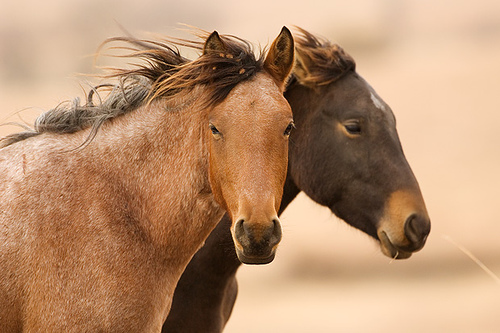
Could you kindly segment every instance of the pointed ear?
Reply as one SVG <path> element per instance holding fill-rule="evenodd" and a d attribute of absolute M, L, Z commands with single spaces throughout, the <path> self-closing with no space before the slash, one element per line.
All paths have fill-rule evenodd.
<path fill-rule="evenodd" d="M 291 32 L 284 26 L 276 39 L 275 39 L 270 48 L 267 56 L 264 62 L 264 69 L 268 71 L 280 84 L 280 85 L 283 90 L 285 82 L 292 70 L 294 63 L 294 41 Z"/>
<path fill-rule="evenodd" d="M 205 42 L 203 49 L 203 54 L 207 54 L 208 52 L 212 52 L 225 53 L 227 48 L 217 32 L 218 31 L 213 31 L 210 35 Z"/>

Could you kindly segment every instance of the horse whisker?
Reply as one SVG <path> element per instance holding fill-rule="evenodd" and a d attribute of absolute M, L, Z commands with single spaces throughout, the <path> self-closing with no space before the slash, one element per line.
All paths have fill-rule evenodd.
<path fill-rule="evenodd" d="M 453 240 L 450 236 L 446 235 L 442 235 L 443 238 L 450 243 L 456 247 L 472 260 L 475 263 L 485 272 L 498 284 L 500 285 L 500 278 L 492 271 L 482 262 L 468 250 L 464 247 Z"/>

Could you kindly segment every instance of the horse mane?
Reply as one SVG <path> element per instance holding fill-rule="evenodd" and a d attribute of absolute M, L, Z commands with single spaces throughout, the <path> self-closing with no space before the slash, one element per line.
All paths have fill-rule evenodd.
<path fill-rule="evenodd" d="M 349 55 L 338 45 L 332 43 L 326 39 L 318 37 L 301 28 L 295 27 L 298 32 L 294 35 L 296 50 L 296 65 L 294 69 L 293 76 L 299 83 L 308 86 L 318 86 L 327 85 L 337 80 L 350 71 L 355 71 L 356 64 L 353 58 Z"/>
<path fill-rule="evenodd" d="M 195 35 L 201 40 L 197 41 L 182 39 L 166 38 L 160 41 L 143 40 L 132 37 L 117 37 L 106 40 L 103 45 L 118 42 L 125 45 L 116 48 L 126 50 L 128 54 L 119 56 L 137 60 L 131 69 L 114 68 L 105 78 L 116 79 L 117 83 L 102 84 L 91 88 L 86 97 L 86 102 L 82 105 L 79 98 L 75 98 L 72 102 L 64 103 L 42 114 L 36 119 L 32 130 L 10 135 L 0 139 L 0 148 L 45 132 L 60 133 L 72 133 L 91 127 L 91 131 L 83 146 L 94 138 L 102 124 L 108 120 L 130 112 L 141 106 L 161 98 L 173 98 L 182 92 L 190 91 L 199 85 L 206 86 L 207 92 L 201 102 L 205 107 L 214 106 L 223 101 L 235 86 L 263 69 L 263 51 L 256 57 L 250 43 L 236 36 L 220 35 L 226 49 L 226 53 L 220 53 L 209 50 L 203 52 L 204 41 L 210 33 L 198 29 Z M 195 60 L 191 61 L 180 54 L 179 47 L 185 47 L 198 51 L 201 55 Z M 105 98 L 101 98 L 99 92 L 106 88 L 109 92 Z M 98 95 L 98 104 L 94 103 L 95 95 Z"/>

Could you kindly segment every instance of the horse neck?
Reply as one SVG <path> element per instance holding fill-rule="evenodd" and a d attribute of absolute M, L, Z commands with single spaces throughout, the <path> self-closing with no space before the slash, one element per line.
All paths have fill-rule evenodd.
<path fill-rule="evenodd" d="M 208 163 L 206 137 L 207 112 L 203 112 L 195 103 L 181 109 L 176 107 L 179 103 L 167 103 L 163 100 L 158 100 L 112 121 L 109 125 L 103 127 L 99 135 L 95 140 L 95 152 L 109 159 L 104 166 L 111 177 L 119 184 L 120 190 L 132 199 L 133 216 L 138 216 L 139 222 L 153 244 L 167 248 L 166 253 L 176 252 L 171 255 L 181 262 L 190 259 L 224 213 L 216 203 L 211 192 L 208 177 Z"/>

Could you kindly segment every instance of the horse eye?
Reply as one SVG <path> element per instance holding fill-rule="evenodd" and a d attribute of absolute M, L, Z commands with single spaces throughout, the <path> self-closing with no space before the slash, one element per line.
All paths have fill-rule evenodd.
<path fill-rule="evenodd" d="M 212 134 L 216 135 L 221 134 L 218 130 L 214 125 L 210 124 L 209 127 L 212 133 Z"/>
<path fill-rule="evenodd" d="M 357 135 L 361 134 L 361 127 L 359 123 L 360 122 L 353 122 L 349 123 L 344 125 L 344 126 L 348 133 L 353 135 Z"/>
<path fill-rule="evenodd" d="M 293 128 L 295 127 L 293 122 L 289 123 L 284 132 L 285 137 L 286 136 L 289 136 L 292 129 Z"/>

